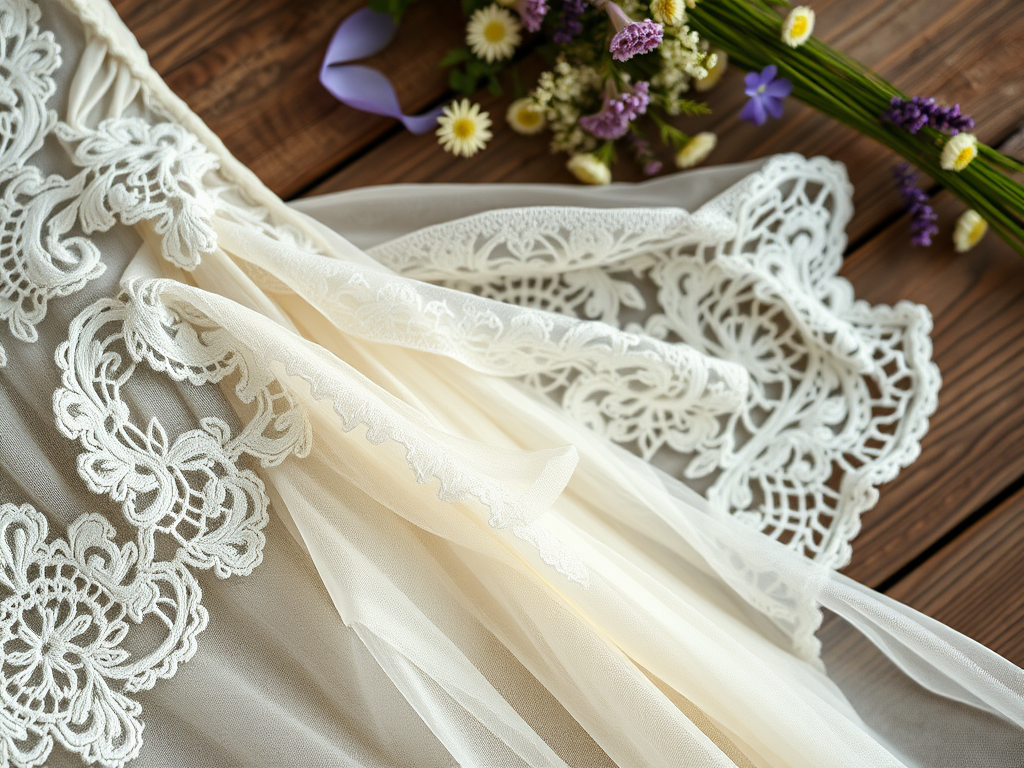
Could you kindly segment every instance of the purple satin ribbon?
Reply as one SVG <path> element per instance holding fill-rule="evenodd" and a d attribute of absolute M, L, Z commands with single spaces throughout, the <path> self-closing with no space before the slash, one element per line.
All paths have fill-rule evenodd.
<path fill-rule="evenodd" d="M 383 50 L 393 38 L 397 29 L 390 15 L 376 12 L 363 7 L 345 19 L 331 39 L 320 72 L 319 81 L 339 101 L 357 110 L 399 119 L 413 134 L 424 134 L 436 127 L 436 121 L 444 107 L 439 107 L 422 115 L 410 116 L 402 112 L 393 86 L 383 74 L 372 68 L 347 63 L 370 56 Z"/>

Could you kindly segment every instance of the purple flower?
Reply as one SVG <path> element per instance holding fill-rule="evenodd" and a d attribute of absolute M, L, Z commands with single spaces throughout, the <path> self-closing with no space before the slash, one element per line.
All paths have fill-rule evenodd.
<path fill-rule="evenodd" d="M 664 32 L 661 25 L 649 19 L 638 22 L 634 22 L 616 3 L 606 0 L 603 5 L 609 16 L 616 31 L 610 43 L 609 49 L 614 60 L 622 62 L 626 61 L 637 55 L 644 54 L 658 47 L 662 41 Z"/>
<path fill-rule="evenodd" d="M 631 91 L 616 96 L 610 89 L 606 94 L 601 111 L 595 114 L 581 117 L 578 122 L 581 127 L 599 139 L 608 140 L 616 140 L 625 135 L 632 120 L 645 113 L 649 104 L 649 83 L 642 81 L 635 84 Z M 609 89 L 614 87 L 609 80 Z"/>
<path fill-rule="evenodd" d="M 928 202 L 927 194 L 916 186 L 917 175 L 907 163 L 901 163 L 894 170 L 898 190 L 911 216 L 911 223 L 910 227 L 912 244 L 919 246 L 931 246 L 932 238 L 939 232 L 936 224 L 937 216 Z"/>
<path fill-rule="evenodd" d="M 943 107 L 937 104 L 933 98 L 916 97 L 906 100 L 898 96 L 892 98 L 889 109 L 884 113 L 884 117 L 898 127 L 914 135 L 927 124 L 938 130 L 954 135 L 962 131 L 969 131 L 974 128 L 974 120 L 969 116 L 961 114 L 959 104 L 949 107 Z"/>
<path fill-rule="evenodd" d="M 657 158 L 649 141 L 643 138 L 630 134 L 628 140 L 637 163 L 641 168 L 643 173 L 648 176 L 653 176 L 660 172 L 663 166 L 662 162 Z"/>
<path fill-rule="evenodd" d="M 750 72 L 745 77 L 745 92 L 750 98 L 741 111 L 739 116 L 741 120 L 749 121 L 759 126 L 763 124 L 769 115 L 775 118 L 781 117 L 783 110 L 782 99 L 786 98 L 791 92 L 793 87 L 791 82 L 784 78 L 776 78 L 777 70 L 776 65 L 768 65 L 760 73 Z"/>
<path fill-rule="evenodd" d="M 541 28 L 542 23 L 549 9 L 546 0 L 520 0 L 517 7 L 524 28 L 531 33 L 537 33 Z"/>
<path fill-rule="evenodd" d="M 581 33 L 583 28 L 581 19 L 585 10 L 586 0 L 563 0 L 562 9 L 559 20 L 559 28 L 553 33 L 553 41 L 557 44 L 563 45 L 571 42 L 573 38 Z"/>

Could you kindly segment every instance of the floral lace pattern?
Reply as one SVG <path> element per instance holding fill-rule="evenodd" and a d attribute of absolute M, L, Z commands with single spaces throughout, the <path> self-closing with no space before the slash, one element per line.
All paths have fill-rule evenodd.
<path fill-rule="evenodd" d="M 95 378 L 100 372 L 105 380 L 113 366 L 102 363 L 108 343 L 121 338 L 136 359 L 145 359 L 153 369 L 165 371 L 177 380 L 187 379 L 197 384 L 220 379 L 224 371 L 238 367 L 240 375 L 236 396 L 244 402 L 270 403 L 270 385 L 277 381 L 268 374 L 262 383 L 254 377 L 278 364 L 289 377 L 306 381 L 314 398 L 332 402 L 345 432 L 364 426 L 367 440 L 375 445 L 392 441 L 402 446 L 416 483 L 439 482 L 438 499 L 452 504 L 473 497 L 488 509 L 490 527 L 507 530 L 536 549 L 542 560 L 573 581 L 586 586 L 589 576 L 579 557 L 536 522 L 537 515 L 548 507 L 516 495 L 506 485 L 472 468 L 473 459 L 451 439 L 423 433 L 424 428 L 399 414 L 360 384 L 322 372 L 331 368 L 319 349 L 300 343 L 279 344 L 267 333 L 263 347 L 238 340 L 243 331 L 228 317 L 219 322 L 204 314 L 201 305 L 211 300 L 172 280 L 144 280 L 128 283 L 121 298 L 97 304 L 91 318 L 79 317 L 68 344 L 58 349 L 59 363 L 67 371 L 64 388 L 55 397 L 59 423 L 69 436 L 84 437 L 83 446 L 111 445 L 111 451 L 92 451 L 92 457 L 81 459 L 86 467 L 133 467 L 141 461 L 140 440 L 97 438 L 101 428 L 110 434 L 111 413 L 121 411 L 115 387 Z M 282 390 L 282 407 L 260 407 L 231 446 L 243 442 L 246 451 L 267 466 L 279 463 L 291 452 L 301 456 L 308 452 L 309 427 L 301 411 Z M 81 368 L 89 372 L 105 407 L 91 410 L 81 407 L 83 386 L 71 378 L 73 349 L 85 350 L 91 362 Z M 567 474 L 576 463 L 576 451 L 554 450 L 544 457 L 553 474 Z M 79 330 L 114 320 L 122 325 L 99 346 L 92 332 Z M 85 471 L 91 487 L 103 493 L 111 483 L 101 474 Z M 142 434 L 126 418 L 119 426 L 119 435 Z M 72 417 L 61 416 L 68 397 L 76 410 Z M 127 445 L 122 461 L 111 460 L 111 452 Z M 145 491 L 145 484 L 133 478 L 128 487 Z M 264 398 L 253 398 L 254 385 L 263 386 Z M 227 428 L 217 423 L 212 431 L 219 435 Z M 183 352 L 194 362 L 182 366 Z M 267 436 L 271 428 L 280 436 Z"/>
<path fill-rule="evenodd" d="M 584 247 L 551 233 L 575 231 L 576 209 L 529 209 L 530 228 L 510 225 L 509 212 L 488 212 L 412 234 L 373 249 L 372 254 L 405 275 L 437 282 L 499 301 L 600 320 L 667 343 L 685 345 L 717 359 L 739 363 L 751 376 L 747 405 L 695 432 L 692 420 L 675 421 L 659 410 L 639 408 L 630 391 L 609 380 L 610 397 L 597 408 L 585 388 L 537 386 L 558 396 L 566 410 L 601 433 L 696 484 L 718 506 L 799 551 L 837 568 L 848 562 L 860 515 L 877 501 L 876 485 L 890 480 L 917 456 L 919 441 L 936 404 L 939 374 L 931 360 L 930 317 L 925 308 L 904 302 L 890 308 L 854 301 L 850 284 L 838 275 L 851 207 L 849 185 L 841 164 L 784 155 L 702 208 L 688 225 L 673 211 L 662 214 L 676 229 L 648 227 L 649 237 L 622 236 L 618 211 L 606 212 L 605 234 Z"/>
<path fill-rule="evenodd" d="M 192 567 L 212 568 L 218 577 L 250 573 L 262 558 L 268 501 L 262 482 L 252 470 L 238 468 L 242 455 L 255 456 L 264 467 L 281 463 L 290 453 L 305 455 L 310 445 L 310 426 L 283 386 L 271 375 L 248 364 L 242 351 L 230 345 L 227 335 L 210 328 L 204 335 L 178 315 L 163 314 L 164 324 L 118 299 L 101 300 L 75 318 L 69 330 L 69 339 L 57 348 L 57 364 L 63 372 L 62 385 L 53 395 L 57 427 L 69 438 L 80 442 L 84 450 L 78 461 L 79 472 L 91 490 L 121 503 L 124 516 L 138 532 L 142 554 L 153 558 L 157 536 L 169 536 L 177 548 L 176 558 Z M 237 436 L 223 419 L 204 417 L 198 429 L 188 430 L 171 441 L 157 418 L 151 418 L 143 430 L 136 426 L 121 393 L 142 361 L 178 381 L 188 380 L 195 386 L 217 383 L 229 375 L 237 374 L 236 397 L 254 410 Z"/>
<path fill-rule="evenodd" d="M 60 121 L 47 104 L 57 89 L 52 75 L 61 64 L 60 48 L 50 32 L 38 29 L 39 8 L 26 0 L 12 0 L 0 7 L 3 65 L 0 69 L 0 230 L 0 316 L 16 339 L 32 343 L 36 337 L 35 326 L 44 319 L 49 301 L 78 291 L 105 271 L 96 246 L 73 230 L 86 234 L 107 231 L 118 222 L 128 225 L 150 220 L 161 240 L 165 257 L 186 269 L 195 267 L 201 254 L 211 251 L 217 242 L 211 223 L 212 202 L 203 188 L 203 175 L 217 167 L 217 160 L 195 137 L 173 122 L 150 124 L 140 118 L 120 117 L 103 120 L 96 128 Z M 81 171 L 69 179 L 57 174 L 45 175 L 30 162 L 51 132 L 66 144 L 69 158 Z M 0 365 L 6 364 L 6 352 L 0 343 Z"/>
<path fill-rule="evenodd" d="M 200 603 L 200 588 L 182 562 L 154 562 L 145 558 L 136 543 L 116 544 L 114 527 L 98 514 L 84 514 L 70 525 L 65 539 L 48 540 L 47 518 L 28 505 L 1 504 L 0 509 L 0 723 L 0 765 L 43 766 L 55 741 L 82 755 L 86 762 L 119 767 L 138 755 L 142 742 L 141 707 L 125 693 L 151 688 L 158 679 L 174 676 L 178 664 L 194 655 L 197 635 L 207 625 L 207 613 Z M 154 643 L 153 631 L 162 633 Z"/>
<path fill-rule="evenodd" d="M 47 543 L 47 519 L 30 506 L 0 505 L 0 747 L 0 765 L 43 765 L 55 741 L 89 761 L 118 767 L 137 756 L 142 744 L 141 707 L 125 694 L 151 688 L 159 678 L 169 677 L 196 652 L 196 636 L 208 624 L 199 586 L 189 568 L 209 568 L 220 578 L 250 573 L 262 557 L 269 499 L 257 474 L 238 465 L 245 454 L 268 466 L 308 452 L 311 436 L 308 422 L 277 379 L 256 366 L 220 330 L 196 326 L 151 301 L 148 312 L 133 312 L 129 301 L 99 300 L 76 318 L 57 354 L 63 385 L 53 394 L 57 426 L 67 437 L 81 442 L 78 470 L 92 490 L 118 501 L 136 539 L 119 546 L 114 525 L 98 514 L 83 514 L 70 525 L 67 537 Z M 177 380 L 201 386 L 237 376 L 235 395 L 254 412 L 237 435 L 223 419 L 207 417 L 172 441 L 157 418 L 150 419 L 144 430 L 134 426 L 123 392 L 142 363 Z M 155 622 L 165 635 L 154 645 L 150 628 Z M 174 553 L 161 560 L 158 551 Z M 144 634 L 144 644 L 131 639 Z"/>

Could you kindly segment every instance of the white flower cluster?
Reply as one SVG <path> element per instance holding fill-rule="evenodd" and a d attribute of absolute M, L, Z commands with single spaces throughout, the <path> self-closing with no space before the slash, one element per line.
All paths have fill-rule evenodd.
<path fill-rule="evenodd" d="M 658 49 L 661 59 L 660 71 L 651 78 L 651 86 L 665 94 L 665 108 L 668 113 L 674 115 L 680 113 L 679 102 L 684 94 L 689 90 L 691 81 L 705 78 L 716 62 L 716 56 L 705 51 L 698 33 L 684 25 L 674 30 L 667 30 L 664 38 Z"/>
<path fill-rule="evenodd" d="M 543 72 L 532 95 L 537 105 L 543 112 L 549 128 L 552 132 L 551 152 L 567 152 L 571 154 L 592 151 L 597 145 L 597 140 L 578 125 L 578 120 L 586 107 L 593 106 L 588 112 L 596 111 L 599 105 L 599 93 L 602 83 L 601 77 L 592 66 L 573 66 L 560 56 L 552 70 Z"/>

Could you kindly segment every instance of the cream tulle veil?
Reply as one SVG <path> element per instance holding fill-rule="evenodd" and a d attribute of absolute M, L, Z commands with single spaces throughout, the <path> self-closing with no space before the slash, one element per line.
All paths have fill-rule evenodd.
<path fill-rule="evenodd" d="M 915 458 L 939 387 L 922 306 L 869 307 L 838 274 L 851 200 L 844 169 L 828 160 L 787 156 L 599 190 L 553 186 L 386 186 L 282 205 L 165 86 L 103 0 L 6 1 L 0 8 L 5 68 L 0 71 L 0 187 L 4 220 L 0 406 L 0 699 L 0 764 L 184 766 L 1013 766 L 1024 752 L 1024 672 L 966 637 L 837 573 L 877 486 Z"/>

